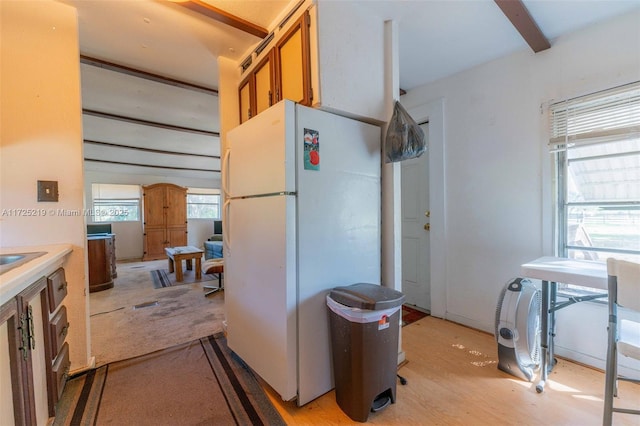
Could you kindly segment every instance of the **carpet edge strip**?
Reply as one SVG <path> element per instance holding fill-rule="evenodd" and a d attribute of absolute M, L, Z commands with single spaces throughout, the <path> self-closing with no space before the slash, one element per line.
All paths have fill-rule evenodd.
<path fill-rule="evenodd" d="M 233 408 L 226 391 L 224 391 L 224 387 L 220 379 L 220 378 L 216 372 L 215 366 L 213 365 L 213 361 L 210 356 L 205 346 L 205 342 L 203 341 L 207 338 L 202 338 L 198 340 L 204 353 L 213 374 L 216 380 L 227 405 L 227 407 L 233 418 L 236 424 L 239 425 L 240 423 L 235 411 Z"/>
<path fill-rule="evenodd" d="M 251 424 L 256 426 L 264 424 L 258 413 L 245 392 L 240 382 L 231 367 L 225 355 L 219 345 L 214 336 L 209 336 L 208 340 L 214 351 L 236 395 L 241 403 L 251 422 Z"/>
<path fill-rule="evenodd" d="M 92 370 L 87 373 L 80 396 L 77 404 L 74 410 L 71 420 L 71 425 L 79 425 L 84 414 L 84 412 L 91 390 L 95 376 L 96 370 Z"/>

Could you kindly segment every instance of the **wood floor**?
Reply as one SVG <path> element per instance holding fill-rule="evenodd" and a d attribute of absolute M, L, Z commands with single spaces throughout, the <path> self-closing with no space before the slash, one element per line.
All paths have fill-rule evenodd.
<path fill-rule="evenodd" d="M 550 376 L 544 394 L 535 393 L 535 384 L 520 380 L 497 369 L 497 347 L 492 335 L 428 316 L 402 329 L 403 348 L 407 361 L 398 372 L 409 381 L 404 387 L 398 383 L 396 403 L 377 413 L 371 413 L 368 420 L 369 424 L 390 425 L 595 425 L 602 424 L 604 373 L 600 371 L 560 359 Z M 297 407 L 294 402 L 282 402 L 277 394 L 265 385 L 271 399 L 288 425 L 329 425 L 358 424 L 345 415 L 336 404 L 334 391 L 330 392 L 302 407 Z M 621 381 L 618 402 L 640 406 L 640 386 Z M 615 413 L 613 418 L 616 425 L 640 425 L 640 417 Z"/>

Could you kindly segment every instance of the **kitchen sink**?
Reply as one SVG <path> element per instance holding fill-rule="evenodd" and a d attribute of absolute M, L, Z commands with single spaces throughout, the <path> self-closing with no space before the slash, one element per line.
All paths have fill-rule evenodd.
<path fill-rule="evenodd" d="M 24 253 L 12 253 L 0 254 L 0 274 L 2 274 L 17 267 L 21 266 L 30 261 L 47 253 L 45 252 L 28 252 Z"/>
<path fill-rule="evenodd" d="M 25 258 L 25 255 L 19 254 L 8 254 L 6 255 L 0 255 L 0 265 L 7 265 L 13 263 L 22 259 Z"/>

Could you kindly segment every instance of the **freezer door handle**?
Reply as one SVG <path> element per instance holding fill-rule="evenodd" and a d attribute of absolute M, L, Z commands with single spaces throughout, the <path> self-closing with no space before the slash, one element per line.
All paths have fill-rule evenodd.
<path fill-rule="evenodd" d="M 224 237 L 223 241 L 224 251 L 225 254 L 230 254 L 231 244 L 232 239 L 231 238 L 230 228 L 229 224 L 230 220 L 230 216 L 231 200 L 227 199 L 223 205 L 223 233 Z"/>
<path fill-rule="evenodd" d="M 222 188 L 225 198 L 229 198 L 228 176 L 229 178 L 229 161 L 231 150 L 227 149 L 223 157 L 221 167 Z"/>

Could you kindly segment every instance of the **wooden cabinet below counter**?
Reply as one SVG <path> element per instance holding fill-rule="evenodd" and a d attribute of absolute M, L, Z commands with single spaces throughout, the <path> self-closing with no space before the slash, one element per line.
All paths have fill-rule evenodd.
<path fill-rule="evenodd" d="M 95 292 L 105 290 L 113 287 L 113 280 L 115 276 L 115 236 L 112 234 L 107 234 L 103 235 L 92 235 L 88 237 L 87 249 L 88 253 L 89 279 L 89 292 Z"/>
<path fill-rule="evenodd" d="M 69 374 L 70 365 L 69 356 L 69 344 L 65 341 L 69 327 L 66 307 L 62 303 L 67 293 L 67 286 L 64 269 L 59 268 L 47 276 L 44 276 L 29 285 L 12 299 L 0 306 L 0 425 L 12 424 L 23 426 L 51 424 L 56 411 L 56 406 Z"/>

